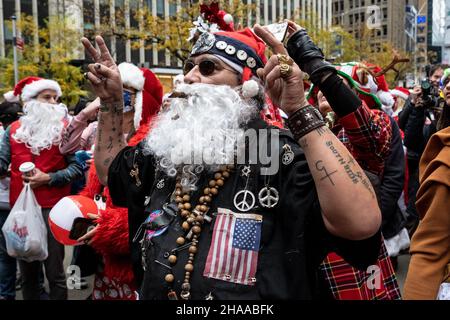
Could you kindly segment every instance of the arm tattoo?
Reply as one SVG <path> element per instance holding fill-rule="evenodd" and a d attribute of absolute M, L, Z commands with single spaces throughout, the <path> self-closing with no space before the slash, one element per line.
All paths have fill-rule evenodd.
<path fill-rule="evenodd" d="M 316 131 L 321 138 L 324 134 L 328 133 L 327 132 L 327 128 L 324 126 L 317 128 Z"/>
<path fill-rule="evenodd" d="M 106 166 L 107 166 L 111 163 L 112 159 L 112 157 L 108 157 L 110 158 L 105 159 L 103 164 Z"/>
<path fill-rule="evenodd" d="M 303 150 L 304 149 L 305 149 L 309 147 L 309 145 L 307 139 L 308 138 L 304 138 L 300 139 L 299 143 Z"/>
<path fill-rule="evenodd" d="M 111 112 L 114 114 L 118 114 L 123 112 L 123 101 L 119 101 L 115 102 L 101 102 L 100 112 Z"/>
<path fill-rule="evenodd" d="M 330 179 L 329 180 L 334 187 L 336 185 L 332 179 L 332 175 L 338 172 L 337 170 L 331 173 L 328 173 L 328 171 L 324 165 L 322 160 L 318 160 L 315 165 L 317 170 L 320 172 L 324 171 L 325 175 L 321 180 L 322 181 L 326 179 Z"/>
<path fill-rule="evenodd" d="M 338 162 L 343 168 L 345 172 L 351 181 L 355 184 L 361 183 L 371 194 L 373 198 L 377 198 L 370 182 L 367 181 L 366 175 L 359 171 L 354 171 L 356 164 L 355 160 L 351 155 L 348 160 L 345 160 L 341 153 L 339 151 L 334 145 L 332 141 L 326 141 L 326 145 L 331 151 L 338 161 Z M 317 168 L 317 163 L 316 166 Z"/>

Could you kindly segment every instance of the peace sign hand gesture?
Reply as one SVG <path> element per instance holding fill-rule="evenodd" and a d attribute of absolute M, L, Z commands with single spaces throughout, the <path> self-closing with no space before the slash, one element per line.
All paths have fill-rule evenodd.
<path fill-rule="evenodd" d="M 122 94 L 122 83 L 119 70 L 106 45 L 102 37 L 100 36 L 96 36 L 95 40 L 99 48 L 99 51 L 93 46 L 87 38 L 82 38 L 82 43 L 89 54 L 95 63 L 88 66 L 89 71 L 84 75 L 91 83 L 96 94 L 101 100 L 104 103 L 122 101 L 123 97 Z"/>
<path fill-rule="evenodd" d="M 265 84 L 266 91 L 273 102 L 277 105 L 288 115 L 292 114 L 301 107 L 307 106 L 303 83 L 303 73 L 298 66 L 288 55 L 287 51 L 282 43 L 265 27 L 259 25 L 255 25 L 254 30 L 255 34 L 261 38 L 266 44 L 272 48 L 274 55 L 268 61 L 265 67 L 257 71 L 259 77 Z M 289 64 L 289 72 L 283 74 L 282 67 L 284 63 L 284 67 Z"/>

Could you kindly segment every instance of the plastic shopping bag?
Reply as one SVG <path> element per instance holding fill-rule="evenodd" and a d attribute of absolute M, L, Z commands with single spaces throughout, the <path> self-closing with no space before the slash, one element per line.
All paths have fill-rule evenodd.
<path fill-rule="evenodd" d="M 6 242 L 7 253 L 12 257 L 23 260 L 27 262 L 38 261 L 42 261 L 46 259 L 48 255 L 47 240 L 47 229 L 43 218 L 41 209 L 29 184 L 25 183 L 23 188 L 2 229 Z"/>

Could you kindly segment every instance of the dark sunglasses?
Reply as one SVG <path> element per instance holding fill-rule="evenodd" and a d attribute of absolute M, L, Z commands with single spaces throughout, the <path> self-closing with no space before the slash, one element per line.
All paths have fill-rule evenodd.
<path fill-rule="evenodd" d="M 198 64 L 201 75 L 205 76 L 209 76 L 213 74 L 215 69 L 217 69 L 217 63 L 211 60 L 205 59 L 197 64 L 190 60 L 186 62 L 183 69 L 184 73 L 184 75 L 186 75 L 193 69 L 194 69 Z M 222 66 L 221 67 L 221 68 L 237 74 L 236 70 L 229 69 Z"/>
<path fill-rule="evenodd" d="M 184 65 L 183 72 L 184 70 L 184 75 L 186 75 L 193 69 L 194 69 L 198 64 L 200 73 L 204 76 L 209 76 L 213 74 L 215 69 L 216 69 L 216 63 L 211 60 L 202 60 L 201 62 L 197 64 L 192 61 L 187 61 Z"/>

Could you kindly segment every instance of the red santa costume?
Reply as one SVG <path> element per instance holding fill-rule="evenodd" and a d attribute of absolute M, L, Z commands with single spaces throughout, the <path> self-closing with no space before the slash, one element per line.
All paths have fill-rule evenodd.
<path fill-rule="evenodd" d="M 130 256 L 128 237 L 128 213 L 126 208 L 113 206 L 107 187 L 103 187 L 97 177 L 95 166 L 91 166 L 86 187 L 80 194 L 94 199 L 96 195 L 101 195 L 106 198 L 105 209 L 100 211 L 100 217 L 97 221 L 97 231 L 92 240 L 91 246 L 102 256 L 104 265 L 102 272 L 98 272 L 95 277 L 92 300 L 136 300 L 135 291 L 137 287 L 134 280 Z M 136 132 L 128 142 L 128 146 L 135 146 L 147 136 L 152 120 L 160 109 L 163 93 L 162 85 L 153 73 L 149 70 L 144 68 L 140 69 L 130 63 L 122 63 L 119 68 L 124 86 L 130 87 L 137 90 L 135 109 L 135 122 Z"/>

